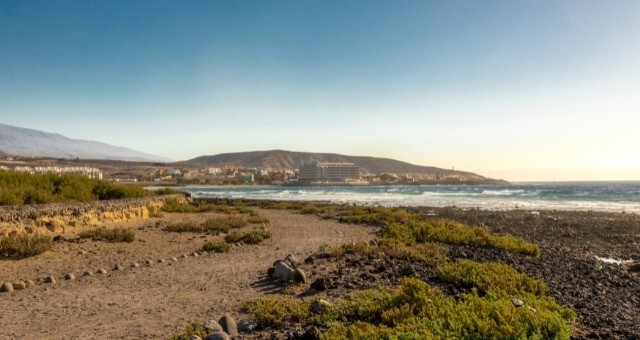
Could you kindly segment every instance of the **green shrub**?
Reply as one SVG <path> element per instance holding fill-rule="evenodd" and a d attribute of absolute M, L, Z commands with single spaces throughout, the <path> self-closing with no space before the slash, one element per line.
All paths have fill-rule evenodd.
<path fill-rule="evenodd" d="M 128 185 L 122 185 L 73 174 L 31 174 L 4 170 L 0 170 L 0 205 L 41 204 L 63 202 L 84 202 L 100 200 L 145 197 L 153 194 L 136 184 Z"/>
<path fill-rule="evenodd" d="M 226 234 L 229 230 L 244 227 L 248 225 L 247 219 L 242 216 L 232 215 L 230 216 L 216 217 L 207 219 L 202 225 L 203 229 L 217 234 L 221 232 Z"/>
<path fill-rule="evenodd" d="M 262 327 L 279 327 L 285 322 L 303 322 L 311 318 L 309 310 L 310 305 L 310 301 L 302 301 L 283 298 L 267 297 L 250 300 L 247 304 L 247 309 L 253 316 L 253 320 Z"/>
<path fill-rule="evenodd" d="M 242 242 L 249 244 L 259 244 L 265 239 L 271 238 L 272 235 L 271 232 L 265 229 L 260 230 L 255 230 L 250 232 L 242 233 L 236 232 L 232 232 L 225 236 L 225 242 L 229 243 L 233 243 Z"/>
<path fill-rule="evenodd" d="M 518 295 L 525 303 L 525 307 L 519 308 L 513 305 L 512 300 L 513 296 L 497 294 L 492 290 L 480 296 L 474 289 L 469 293 L 460 295 L 456 298 L 446 296 L 423 281 L 413 278 L 402 278 L 398 287 L 373 289 L 353 292 L 346 297 L 318 315 L 311 315 L 309 309 L 312 302 L 308 300 L 292 300 L 288 298 L 261 298 L 249 302 L 247 308 L 260 327 L 279 327 L 285 322 L 305 325 L 319 325 L 326 329 L 322 339 L 530 339 L 569 339 L 576 315 L 571 310 L 558 305 L 549 297 L 530 294 Z M 347 320 L 347 325 L 341 320 Z"/>
<path fill-rule="evenodd" d="M 162 207 L 162 211 L 172 213 L 194 213 L 198 212 L 198 208 L 190 203 L 185 202 L 181 202 L 176 199 L 167 199 Z"/>
<path fill-rule="evenodd" d="M 469 287 L 474 287 L 483 292 L 502 290 L 509 294 L 528 293 L 541 296 L 547 294 L 548 290 L 547 285 L 541 280 L 530 277 L 505 264 L 497 263 L 481 263 L 468 260 L 460 260 L 454 263 L 448 263 L 440 265 L 437 269 L 437 276 L 444 281 L 453 283 L 460 286 Z"/>
<path fill-rule="evenodd" d="M 204 339 L 208 334 L 201 323 L 195 321 L 186 326 L 183 332 L 179 334 L 169 337 L 169 340 L 190 340 L 192 336 L 197 336 Z"/>
<path fill-rule="evenodd" d="M 218 253 L 226 253 L 230 251 L 231 247 L 228 243 L 222 242 L 218 242 L 208 241 L 203 245 L 202 250 L 207 251 L 212 251 Z"/>
<path fill-rule="evenodd" d="M 53 241 L 51 237 L 47 235 L 28 235 L 15 236 L 13 235 L 4 237 L 0 237 L 0 255 L 7 257 L 26 257 L 39 255 L 49 250 L 53 247 Z"/>
<path fill-rule="evenodd" d="M 102 227 L 92 229 L 83 231 L 77 235 L 81 238 L 91 238 L 94 240 L 101 240 L 111 242 L 127 242 L 129 243 L 135 241 L 135 231 L 127 228 L 118 227 L 110 229 Z"/>
<path fill-rule="evenodd" d="M 164 195 L 169 195 L 184 194 L 180 191 L 172 188 L 168 188 L 164 187 L 154 191 L 155 194 L 159 196 Z"/>
<path fill-rule="evenodd" d="M 396 223 L 385 226 L 379 231 L 378 236 L 396 239 L 409 244 L 417 243 L 434 242 L 485 247 L 492 247 L 532 256 L 539 256 L 540 250 L 538 246 L 510 235 L 498 235 L 492 234 L 488 231 L 479 227 L 469 227 L 455 222 L 435 220 L 427 220 L 423 221 L 415 221 L 409 224 L 400 224 Z"/>

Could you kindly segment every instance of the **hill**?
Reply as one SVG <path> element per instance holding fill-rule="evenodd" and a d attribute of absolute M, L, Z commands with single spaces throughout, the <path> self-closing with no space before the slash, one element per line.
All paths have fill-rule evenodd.
<path fill-rule="evenodd" d="M 430 166 L 422 166 L 391 159 L 360 156 L 351 156 L 332 153 L 320 153 L 298 152 L 279 150 L 272 150 L 268 151 L 260 151 L 233 153 L 227 153 L 209 156 L 201 156 L 181 163 L 186 165 L 216 167 L 233 166 L 243 168 L 286 169 L 296 169 L 310 161 L 316 160 L 320 162 L 344 162 L 356 164 L 362 173 L 380 174 L 384 173 L 405 174 L 429 174 L 456 175 L 468 180 L 489 180 L 484 177 L 474 173 L 441 168 Z"/>
<path fill-rule="evenodd" d="M 40 157 L 71 158 L 96 159 L 107 159 L 133 161 L 159 161 L 166 162 L 170 160 L 157 156 L 122 147 L 114 146 L 101 142 L 73 139 L 58 134 L 50 133 L 32 129 L 23 128 L 2 124 L 0 124 L 0 156 L 4 153 L 17 156 Z"/>

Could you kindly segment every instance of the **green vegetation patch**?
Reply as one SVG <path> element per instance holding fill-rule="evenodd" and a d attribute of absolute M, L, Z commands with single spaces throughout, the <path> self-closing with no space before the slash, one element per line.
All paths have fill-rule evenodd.
<path fill-rule="evenodd" d="M 568 339 L 576 316 L 571 310 L 555 304 L 552 298 L 531 294 L 517 295 L 497 294 L 490 290 L 482 296 L 474 290 L 457 298 L 447 297 L 421 280 L 413 278 L 403 278 L 398 287 L 367 290 L 352 292 L 344 299 L 320 309 L 319 314 L 312 314 L 311 305 L 316 302 L 309 300 L 296 300 L 289 298 L 262 298 L 250 301 L 247 305 L 247 309 L 261 327 L 280 327 L 284 322 L 306 325 L 317 325 L 324 328 L 323 339 L 514 339 Z M 522 307 L 515 307 L 512 298 L 521 298 L 526 304 Z"/>
<path fill-rule="evenodd" d="M 372 245 L 367 242 L 361 241 L 344 244 L 340 246 L 328 248 L 321 248 L 321 251 L 329 251 L 333 257 L 339 257 L 348 254 L 366 254 L 380 253 L 399 258 L 404 257 L 417 261 L 428 263 L 434 265 L 445 263 L 447 260 L 448 247 L 441 244 L 429 242 L 421 244 L 408 245 L 398 240 L 390 238 L 383 238 L 378 241 L 378 245 Z"/>
<path fill-rule="evenodd" d="M 207 251 L 212 251 L 218 253 L 227 253 L 231 250 L 231 245 L 227 243 L 224 242 L 220 242 L 206 241 L 202 247 L 202 250 Z"/>
<path fill-rule="evenodd" d="M 247 218 L 242 216 L 234 215 L 229 216 L 217 217 L 207 219 L 202 225 L 203 228 L 208 231 L 218 233 L 228 233 L 231 229 L 235 229 L 244 227 L 248 225 Z"/>
<path fill-rule="evenodd" d="M 119 242 L 127 242 L 129 243 L 135 241 L 135 231 L 130 229 L 121 227 L 111 228 L 101 227 L 83 231 L 77 235 L 81 238 L 90 238 L 96 241 Z"/>
<path fill-rule="evenodd" d="M 225 236 L 224 240 L 228 243 L 235 243 L 242 242 L 248 244 L 260 244 L 263 240 L 268 239 L 272 237 L 272 233 L 265 229 L 258 229 L 248 232 L 244 233 L 236 232 L 234 231 Z"/>
<path fill-rule="evenodd" d="M 0 255 L 7 257 L 26 257 L 39 255 L 49 250 L 53 247 L 53 241 L 51 237 L 47 235 L 29 235 L 26 234 L 17 236 L 13 235 L 4 237 L 0 237 Z"/>
<path fill-rule="evenodd" d="M 196 321 L 189 323 L 189 325 L 185 327 L 184 331 L 182 333 L 171 336 L 167 339 L 172 340 L 190 340 L 193 336 L 197 336 L 203 339 L 207 336 L 208 332 L 204 328 L 202 324 Z"/>
<path fill-rule="evenodd" d="M 30 174 L 0 169 L 0 205 L 44 204 L 49 203 L 80 202 L 87 202 L 91 201 L 143 197 L 154 195 L 149 191 L 145 190 L 142 186 L 135 184 L 122 185 L 72 174 Z"/>
<path fill-rule="evenodd" d="M 437 269 L 437 276 L 444 281 L 456 284 L 458 286 L 469 287 L 473 287 L 484 293 L 488 292 L 492 290 L 496 291 L 501 290 L 508 294 L 528 293 L 538 295 L 545 295 L 548 291 L 547 285 L 541 280 L 530 277 L 505 264 L 497 263 L 480 263 L 469 260 L 460 260 L 454 263 L 448 263 L 440 265 Z"/>
<path fill-rule="evenodd" d="M 437 220 L 425 220 L 406 224 L 393 223 L 386 226 L 381 229 L 378 235 L 384 237 L 395 239 L 409 244 L 430 242 L 434 242 L 483 247 L 492 247 L 532 256 L 539 256 L 540 250 L 538 246 L 513 236 L 509 235 L 495 235 L 484 229 L 479 227 L 470 227 L 462 224 L 449 221 Z"/>

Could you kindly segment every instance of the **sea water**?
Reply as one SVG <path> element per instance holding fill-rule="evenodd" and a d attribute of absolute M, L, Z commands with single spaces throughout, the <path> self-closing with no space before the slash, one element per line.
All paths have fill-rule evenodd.
<path fill-rule="evenodd" d="M 640 213 L 640 182 L 568 182 L 554 183 L 518 183 L 506 185 L 410 185 L 388 186 L 306 186 L 294 187 L 288 186 L 256 187 L 252 186 L 204 188 L 192 187 L 180 188 L 196 197 L 260 199 L 302 201 L 321 201 L 337 203 L 390 206 L 427 206 L 440 207 L 451 206 L 492 210 L 528 209 L 585 210 Z"/>

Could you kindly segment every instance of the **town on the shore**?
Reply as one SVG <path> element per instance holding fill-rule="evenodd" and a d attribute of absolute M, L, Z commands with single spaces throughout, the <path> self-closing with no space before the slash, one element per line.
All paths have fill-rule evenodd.
<path fill-rule="evenodd" d="M 163 163 L 139 163 L 79 160 L 30 160 L 7 158 L 2 160 L 0 169 L 37 174 L 61 174 L 68 173 L 123 183 L 138 183 L 146 185 L 169 186 L 202 185 L 354 185 L 435 184 L 488 183 L 493 180 L 474 174 L 442 172 L 409 174 L 389 173 L 372 174 L 362 170 L 355 163 L 344 163 L 311 161 L 296 169 L 248 168 L 229 165 L 221 167 L 197 167 L 192 165 Z M 75 161 L 77 164 L 69 165 Z"/>

